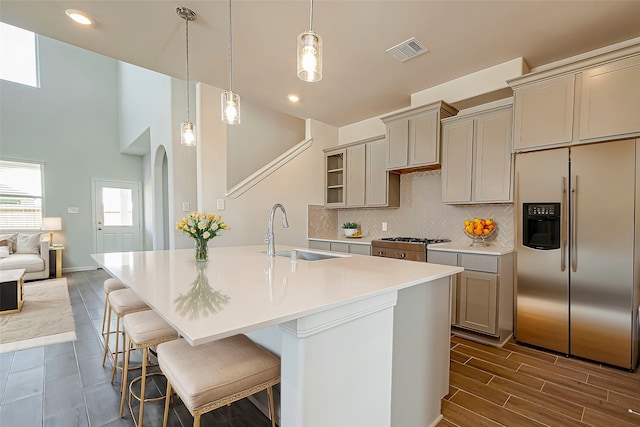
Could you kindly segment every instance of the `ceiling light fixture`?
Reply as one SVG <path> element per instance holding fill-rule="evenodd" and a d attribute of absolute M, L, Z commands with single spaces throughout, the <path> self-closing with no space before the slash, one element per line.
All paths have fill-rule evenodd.
<path fill-rule="evenodd" d="M 221 107 L 222 121 L 227 124 L 239 124 L 241 120 L 240 113 L 240 98 L 237 94 L 233 92 L 232 85 L 233 53 L 232 30 L 231 0 L 229 0 L 229 59 L 229 90 L 222 93 L 221 98 Z"/>
<path fill-rule="evenodd" d="M 73 9 L 67 9 L 65 12 L 68 17 L 74 21 L 82 25 L 89 25 L 93 24 L 93 21 L 89 15 L 79 10 Z"/>
<path fill-rule="evenodd" d="M 288 94 L 288 100 L 293 103 L 295 103 L 299 102 L 300 99 L 299 96 L 298 96 L 294 94 L 290 94 L 289 96 Z"/>
<path fill-rule="evenodd" d="M 313 11 L 313 0 L 310 0 L 310 7 L 309 30 L 298 34 L 297 53 L 297 74 L 300 79 L 307 82 L 314 82 L 322 80 L 322 38 L 316 33 L 312 31 Z"/>
<path fill-rule="evenodd" d="M 181 144 L 188 146 L 196 146 L 196 131 L 195 124 L 190 121 L 190 98 L 189 69 L 189 49 L 188 26 L 190 21 L 194 21 L 196 18 L 196 13 L 185 7 L 177 7 L 176 12 L 186 23 L 186 96 L 187 116 L 187 120 L 181 123 Z"/>

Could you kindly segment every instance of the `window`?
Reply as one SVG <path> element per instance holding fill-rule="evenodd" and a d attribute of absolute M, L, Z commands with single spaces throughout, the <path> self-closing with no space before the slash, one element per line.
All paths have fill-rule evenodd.
<path fill-rule="evenodd" d="M 133 226 L 133 209 L 132 190 L 130 189 L 104 187 L 102 192 L 103 210 L 103 226 Z"/>
<path fill-rule="evenodd" d="M 0 79 L 35 87 L 39 87 L 38 80 L 36 37 L 34 33 L 23 29 L 6 24 L 0 22 Z"/>
<path fill-rule="evenodd" d="M 26 230 L 31 229 L 40 230 L 42 221 L 43 177 L 43 165 L 35 163 L 26 163 L 0 160 L 0 229 L 19 230 Z"/>

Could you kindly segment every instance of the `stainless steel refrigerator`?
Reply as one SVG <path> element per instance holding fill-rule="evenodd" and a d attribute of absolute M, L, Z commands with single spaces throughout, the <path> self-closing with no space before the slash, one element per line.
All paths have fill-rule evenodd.
<path fill-rule="evenodd" d="M 638 362 L 638 309 L 640 297 L 640 234 L 639 207 L 640 189 L 636 165 L 640 165 L 640 138 L 517 154 L 515 159 L 516 181 L 516 256 L 517 285 L 515 337 L 517 341 L 633 370 Z"/>

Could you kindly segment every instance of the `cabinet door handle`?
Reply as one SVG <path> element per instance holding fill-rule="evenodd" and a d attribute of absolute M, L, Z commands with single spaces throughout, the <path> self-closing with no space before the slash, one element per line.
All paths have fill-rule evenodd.
<path fill-rule="evenodd" d="M 561 237 L 561 271 L 565 271 L 566 267 L 566 261 L 567 227 L 567 220 L 566 211 L 567 201 L 567 196 L 566 177 L 561 177 L 561 184 L 562 200 L 560 217 Z"/>
<path fill-rule="evenodd" d="M 571 243 L 570 247 L 571 259 L 571 263 L 572 271 L 575 272 L 577 271 L 577 226 L 576 222 L 577 216 L 577 175 L 573 176 L 571 192 L 572 194 L 571 217 Z"/>

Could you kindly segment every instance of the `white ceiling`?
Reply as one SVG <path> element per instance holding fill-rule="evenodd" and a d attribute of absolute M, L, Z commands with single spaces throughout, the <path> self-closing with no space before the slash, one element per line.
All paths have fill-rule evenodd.
<path fill-rule="evenodd" d="M 242 98 L 302 118 L 310 117 L 333 125 L 340 126 L 409 106 L 410 94 L 485 68 L 522 56 L 531 68 L 640 36 L 640 0 L 620 1 L 413 1 L 315 0 L 313 28 L 324 39 L 324 61 L 323 80 L 317 83 L 304 83 L 296 77 L 296 35 L 309 27 L 309 0 L 233 0 L 234 65 L 233 88 Z M 185 22 L 174 12 L 177 6 L 186 6 L 195 11 L 199 17 L 189 25 L 191 79 L 222 88 L 228 88 L 228 3 L 224 1 L 169 0 L 143 1 L 114 0 L 52 1 L 0 0 L 0 20 L 110 57 L 183 79 L 185 75 Z M 401 64 L 384 50 L 414 36 L 429 48 L 430 52 Z M 89 28 L 74 24 L 64 15 L 67 8 L 81 9 L 93 17 L 96 24 Z M 298 105 L 289 104 L 286 95 L 297 93 L 302 99 Z"/>

